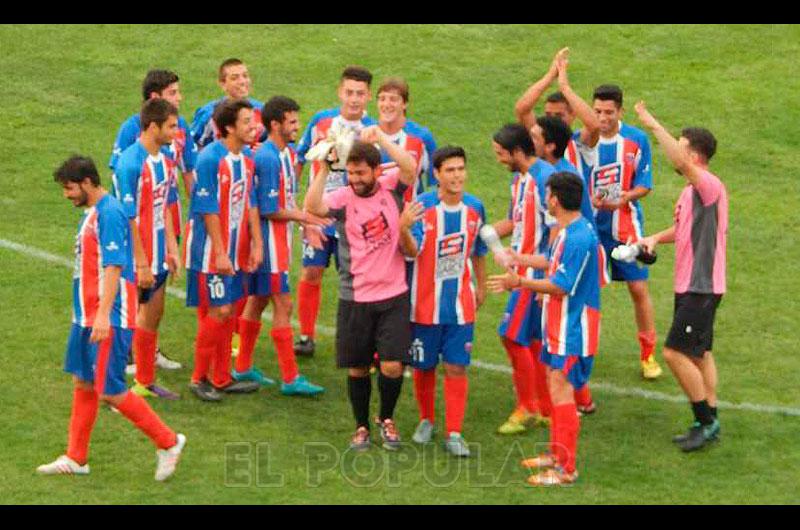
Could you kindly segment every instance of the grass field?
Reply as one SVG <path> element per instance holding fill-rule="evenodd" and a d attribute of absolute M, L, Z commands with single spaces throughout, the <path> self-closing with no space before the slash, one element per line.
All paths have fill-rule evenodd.
<path fill-rule="evenodd" d="M 508 173 L 493 160 L 490 135 L 512 116 L 514 99 L 545 70 L 557 48 L 570 45 L 572 85 L 586 98 L 597 83 L 616 82 L 625 89 L 627 108 L 640 97 L 673 132 L 690 123 L 708 126 L 717 136 L 720 148 L 711 168 L 722 177 L 730 193 L 728 292 L 718 312 L 715 346 L 720 376 L 720 400 L 800 409 L 797 381 L 800 365 L 792 332 L 798 318 L 798 228 L 792 219 L 800 209 L 797 95 L 800 91 L 800 28 L 787 26 L 362 26 L 168 27 L 155 37 L 151 26 L 0 27 L 1 111 L 4 125 L 0 130 L 0 238 L 69 258 L 80 212 L 63 198 L 51 175 L 56 165 L 73 151 L 88 155 L 104 168 L 119 124 L 140 106 L 140 81 L 150 67 L 168 67 L 181 75 L 182 114 L 190 119 L 196 107 L 219 95 L 214 73 L 221 59 L 236 55 L 248 64 L 259 100 L 281 93 L 298 99 L 305 122 L 318 109 L 336 106 L 335 88 L 340 70 L 351 62 L 369 67 L 377 78 L 401 74 L 411 83 L 411 118 L 430 127 L 440 143 L 462 144 L 469 154 L 470 190 L 484 200 L 492 220 L 504 214 L 508 198 Z M 163 383 L 186 394 L 179 402 L 153 404 L 168 423 L 188 435 L 188 445 L 176 475 L 166 485 L 153 482 L 154 450 L 147 439 L 116 414 L 101 409 L 92 441 L 89 478 L 37 477 L 33 469 L 63 452 L 71 400 L 71 381 L 60 369 L 70 320 L 70 272 L 66 267 L 0 246 L 0 373 L 0 447 L 0 503 L 199 503 L 449 503 L 797 503 L 800 473 L 800 416 L 722 408 L 722 443 L 699 453 L 684 456 L 670 442 L 671 435 L 685 428 L 690 418 L 685 403 L 617 394 L 612 388 L 643 389 L 673 396 L 681 393 L 671 374 L 651 384 L 640 380 L 632 309 L 624 285 L 604 290 L 601 352 L 595 366 L 597 414 L 582 422 L 579 452 L 580 481 L 572 488 L 543 491 L 527 489 L 518 459 L 548 439 L 544 429 L 511 439 L 493 433 L 514 406 L 509 374 L 473 367 L 464 435 L 481 454 L 463 463 L 450 459 L 439 444 L 389 455 L 377 447 L 363 457 L 343 454 L 353 427 L 343 374 L 334 368 L 331 334 L 321 334 L 316 358 L 299 361 L 302 372 L 328 388 L 319 400 L 284 398 L 274 388 L 214 405 L 201 404 L 187 394 L 189 370 L 158 373 Z M 654 190 L 644 202 L 647 232 L 666 227 L 683 183 L 654 146 Z M 196 315 L 170 296 L 161 336 L 163 349 L 188 366 L 191 362 Z M 487 363 L 508 364 L 495 332 L 505 298 L 492 296 L 478 318 L 474 358 Z M 672 252 L 665 248 L 650 277 L 660 346 L 672 317 Z M 408 441 L 418 418 L 409 379 L 396 414 L 402 436 Z M 328 271 L 319 323 L 333 325 L 337 279 Z M 256 350 L 256 363 L 269 374 L 278 374 L 274 351 L 265 333 Z"/>

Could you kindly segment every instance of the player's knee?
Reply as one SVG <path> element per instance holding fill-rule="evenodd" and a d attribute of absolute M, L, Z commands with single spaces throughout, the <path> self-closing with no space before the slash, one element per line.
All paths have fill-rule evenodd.
<path fill-rule="evenodd" d="M 466 375 L 466 366 L 446 363 L 444 363 L 445 372 L 448 377 L 462 377 Z"/>
<path fill-rule="evenodd" d="M 322 276 L 324 268 L 312 266 L 310 267 L 304 267 L 301 272 L 301 280 L 307 283 L 316 284 L 321 283 Z"/>
<path fill-rule="evenodd" d="M 633 281 L 628 283 L 629 292 L 636 301 L 644 301 L 648 299 L 649 293 L 646 281 Z"/>
<path fill-rule="evenodd" d="M 402 363 L 398 361 L 387 361 L 385 362 L 381 362 L 380 367 L 381 373 L 385 376 L 389 378 L 394 378 L 401 377 L 403 370 Z"/>
<path fill-rule="evenodd" d="M 369 367 L 354 367 L 348 368 L 348 374 L 350 377 L 361 378 L 369 376 Z"/>
<path fill-rule="evenodd" d="M 83 391 L 90 391 L 94 388 L 92 382 L 85 381 L 77 377 L 73 377 L 73 381 L 75 389 Z"/>
<path fill-rule="evenodd" d="M 233 314 L 232 305 L 228 304 L 228 305 L 213 307 L 209 309 L 209 315 L 218 320 L 225 320 L 229 318 Z"/>

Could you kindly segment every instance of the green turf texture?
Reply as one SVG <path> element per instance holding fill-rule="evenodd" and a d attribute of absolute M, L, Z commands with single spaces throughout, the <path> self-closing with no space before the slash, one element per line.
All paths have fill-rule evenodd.
<path fill-rule="evenodd" d="M 50 174 L 72 152 L 93 156 L 108 184 L 107 161 L 119 124 L 139 107 L 141 79 L 150 67 L 168 68 L 180 73 L 183 95 L 182 114 L 190 120 L 194 109 L 221 94 L 215 80 L 217 64 L 232 55 L 248 63 L 256 99 L 288 94 L 301 104 L 304 124 L 315 111 L 338 105 L 334 90 L 342 67 L 362 63 L 376 77 L 403 75 L 411 86 L 410 118 L 431 128 L 439 144 L 462 144 L 468 152 L 469 190 L 484 200 L 490 220 L 503 216 L 508 202 L 508 172 L 493 160 L 491 133 L 511 119 L 514 100 L 544 72 L 557 48 L 571 46 L 570 77 L 575 89 L 587 99 L 595 85 L 612 81 L 624 87 L 629 121 L 634 126 L 633 102 L 644 97 L 650 110 L 675 133 L 687 125 L 705 125 L 717 135 L 720 148 L 710 168 L 725 181 L 730 195 L 728 290 L 717 315 L 715 351 L 718 360 L 720 400 L 800 407 L 796 381 L 800 367 L 793 330 L 800 314 L 796 294 L 798 266 L 798 118 L 800 28 L 788 26 L 221 26 L 161 28 L 156 39 L 151 26 L 0 26 L 2 126 L 0 130 L 0 237 L 70 257 L 80 212 L 64 199 Z M 544 447 L 546 429 L 511 438 L 493 434 L 514 406 L 510 375 L 472 368 L 464 436 L 481 455 L 459 463 L 443 452 L 441 432 L 432 446 L 389 454 L 378 448 L 356 458 L 344 452 L 353 427 L 344 373 L 334 369 L 332 336 L 320 336 L 316 358 L 298 360 L 302 372 L 328 389 L 320 399 L 285 398 L 272 388 L 255 395 L 229 397 L 220 405 L 198 403 L 186 391 L 197 319 L 182 301 L 170 296 L 160 338 L 163 349 L 186 365 L 180 372 L 158 371 L 162 383 L 185 394 L 181 402 L 153 404 L 166 422 L 189 437 L 177 474 L 165 485 L 153 481 L 155 462 L 151 443 L 120 416 L 101 409 L 92 439 L 89 477 L 38 477 L 33 470 L 64 452 L 71 399 L 71 379 L 60 371 L 70 318 L 70 271 L 0 247 L 0 338 L 1 342 L 0 499 L 1 503 L 198 503 L 406 503 L 463 504 L 486 503 L 798 503 L 800 418 L 747 411 L 721 411 L 722 443 L 696 454 L 682 455 L 669 440 L 691 421 L 688 405 L 595 392 L 599 413 L 582 421 L 578 461 L 580 480 L 570 488 L 531 490 L 517 461 Z M 681 394 L 670 373 L 651 383 L 640 380 L 633 310 L 624 285 L 614 285 L 603 292 L 601 349 L 592 378 L 618 386 Z M 654 143 L 654 190 L 644 201 L 647 233 L 667 227 L 682 184 Z M 474 358 L 497 364 L 508 364 L 495 331 L 506 298 L 492 295 L 478 317 Z M 672 249 L 664 246 L 650 276 L 660 348 L 672 314 Z M 403 438 L 409 442 L 417 419 L 410 379 L 406 381 L 396 417 Z M 334 323 L 337 279 L 328 271 L 319 323 Z M 278 375 L 275 353 L 264 332 L 255 352 L 256 363 L 269 375 Z"/>

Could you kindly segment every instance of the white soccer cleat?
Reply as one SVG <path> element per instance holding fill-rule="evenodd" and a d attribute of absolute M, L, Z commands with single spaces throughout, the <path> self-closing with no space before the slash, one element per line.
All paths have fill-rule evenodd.
<path fill-rule="evenodd" d="M 155 477 L 155 481 L 164 481 L 174 473 L 181 454 L 186 442 L 186 435 L 178 433 L 177 436 L 177 441 L 176 445 L 168 449 L 159 449 L 156 451 L 157 457 L 157 467 Z"/>
<path fill-rule="evenodd" d="M 55 475 L 59 474 L 70 475 L 88 475 L 90 471 L 89 464 L 80 465 L 72 459 L 65 455 L 61 455 L 53 462 L 37 467 L 37 473 L 44 475 Z"/>
<path fill-rule="evenodd" d="M 156 366 L 163 369 L 172 370 L 177 370 L 182 368 L 181 363 L 175 361 L 168 358 L 163 354 L 159 348 L 156 355 Z"/>

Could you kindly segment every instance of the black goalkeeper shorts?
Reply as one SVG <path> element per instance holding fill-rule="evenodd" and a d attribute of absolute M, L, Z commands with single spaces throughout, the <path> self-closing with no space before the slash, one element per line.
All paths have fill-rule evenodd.
<path fill-rule="evenodd" d="M 702 358 L 705 352 L 712 350 L 713 342 L 713 329 L 716 311 L 723 295 L 692 293 L 675 294 L 673 322 L 665 343 L 666 347 L 696 358 Z"/>
<path fill-rule="evenodd" d="M 378 302 L 356 302 L 344 300 L 339 300 L 337 319 L 336 341 L 337 363 L 338 368 L 350 368 L 367 367 L 371 365 L 376 351 L 380 361 L 399 361 L 406 364 L 410 362 L 411 327 L 410 322 L 410 303 L 408 294 L 404 293 L 396 297 Z"/>

